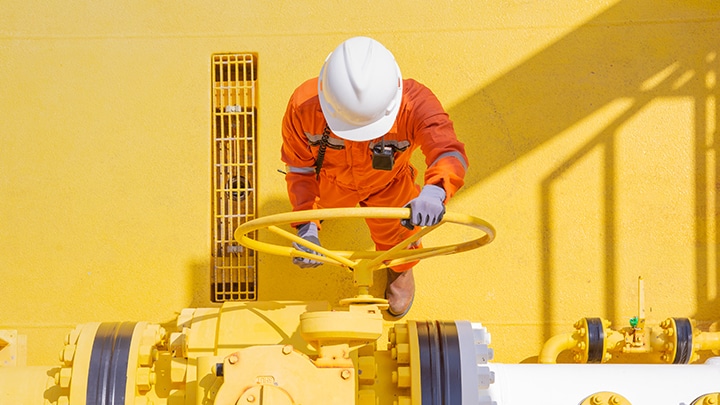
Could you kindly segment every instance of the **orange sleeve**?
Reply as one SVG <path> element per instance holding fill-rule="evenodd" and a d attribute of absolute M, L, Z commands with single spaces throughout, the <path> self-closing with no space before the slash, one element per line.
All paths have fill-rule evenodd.
<path fill-rule="evenodd" d="M 289 101 L 282 123 L 282 136 L 281 159 L 287 166 L 286 180 L 288 195 L 294 211 L 312 209 L 319 194 L 319 188 L 314 171 L 315 163 L 315 157 L 309 145 L 303 129 L 302 112 L 302 104 L 306 101 L 308 84 L 305 83 L 294 92 Z"/>
<path fill-rule="evenodd" d="M 426 87 L 418 84 L 419 89 L 414 97 L 413 110 L 416 124 L 414 129 L 415 139 L 424 154 L 427 167 L 424 178 L 424 184 L 438 185 L 446 190 L 446 199 L 452 197 L 464 184 L 464 179 L 468 165 L 468 160 L 463 143 L 458 140 L 452 122 L 435 95 Z"/>
<path fill-rule="evenodd" d="M 290 202 L 294 211 L 306 210 L 315 208 L 316 200 L 318 196 L 318 184 L 314 174 L 300 174 L 288 172 L 285 177 L 287 185 L 287 189 Z"/>

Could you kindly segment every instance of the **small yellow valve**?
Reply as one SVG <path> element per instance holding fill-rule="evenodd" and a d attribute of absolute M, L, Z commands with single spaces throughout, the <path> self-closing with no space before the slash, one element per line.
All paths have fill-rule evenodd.
<path fill-rule="evenodd" d="M 720 393 L 716 392 L 717 393 L 712 393 L 703 395 L 694 400 L 690 405 L 716 405 L 720 403 Z"/>
<path fill-rule="evenodd" d="M 611 392 L 599 392 L 591 395 L 583 400 L 580 405 L 632 405 L 626 398 L 621 395 L 617 393 Z"/>

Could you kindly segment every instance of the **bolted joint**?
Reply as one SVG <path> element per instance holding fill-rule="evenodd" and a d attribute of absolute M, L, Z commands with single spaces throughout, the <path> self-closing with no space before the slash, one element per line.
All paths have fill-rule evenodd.
<path fill-rule="evenodd" d="M 60 361 L 64 363 L 64 364 L 68 366 L 72 365 L 76 350 L 76 345 L 72 344 L 66 344 L 60 353 Z"/>
<path fill-rule="evenodd" d="M 68 367 L 62 367 L 59 372 L 55 374 L 55 381 L 56 385 L 58 385 L 62 388 L 69 388 L 72 375 L 72 368 Z"/>
<path fill-rule="evenodd" d="M 158 356 L 158 352 L 155 346 L 149 345 L 141 345 L 139 348 L 138 359 L 138 363 L 143 366 L 151 366 Z"/>
<path fill-rule="evenodd" d="M 141 367 L 136 370 L 136 385 L 139 391 L 146 391 L 150 390 L 156 381 L 156 376 L 154 372 L 149 368 L 145 367 Z"/>
<path fill-rule="evenodd" d="M 409 344 L 405 343 L 402 343 L 397 345 L 396 350 L 396 358 L 398 363 L 401 364 L 409 364 L 410 360 L 410 348 Z"/>
<path fill-rule="evenodd" d="M 412 380 L 411 374 L 410 367 L 406 367 L 398 367 L 397 374 L 397 383 L 398 387 L 403 388 L 409 388 L 411 385 L 411 378 Z"/>

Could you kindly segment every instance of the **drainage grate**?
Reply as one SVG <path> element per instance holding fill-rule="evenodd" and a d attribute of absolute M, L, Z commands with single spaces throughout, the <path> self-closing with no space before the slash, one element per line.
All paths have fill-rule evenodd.
<path fill-rule="evenodd" d="M 257 205 L 256 188 L 257 184 L 255 156 L 256 152 L 257 117 L 257 55 L 253 53 L 212 54 L 211 82 L 212 86 L 212 191 L 212 263 L 211 286 L 213 302 L 238 301 L 251 301 L 257 299 L 257 253 L 238 245 L 233 236 L 235 229 L 241 224 L 255 218 Z"/>

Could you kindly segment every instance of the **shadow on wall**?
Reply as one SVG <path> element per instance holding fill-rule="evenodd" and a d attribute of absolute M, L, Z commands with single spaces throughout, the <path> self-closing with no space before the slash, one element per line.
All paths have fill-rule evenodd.
<path fill-rule="evenodd" d="M 708 156 L 717 152 L 718 132 L 714 122 L 706 122 L 706 117 L 719 117 L 718 103 L 707 103 L 718 96 L 717 84 L 706 84 L 707 75 L 718 76 L 720 59 L 716 32 L 720 32 L 720 3 L 713 1 L 628 0 L 619 2 L 449 110 L 458 134 L 470 134 L 463 137 L 469 155 L 476 157 L 466 180 L 466 189 L 482 181 L 615 100 L 622 98 L 631 100 L 630 108 L 600 131 L 542 180 L 539 211 L 541 233 L 538 237 L 541 260 L 543 318 L 547 320 L 543 332 L 546 339 L 550 337 L 555 301 L 551 295 L 561 269 L 555 267 L 551 257 L 559 252 L 553 252 L 553 202 L 551 191 L 560 176 L 593 151 L 600 151 L 603 169 L 598 174 L 604 189 L 602 236 L 598 235 L 604 254 L 605 316 L 613 320 L 617 314 L 613 299 L 618 291 L 615 242 L 617 229 L 614 208 L 616 204 L 616 138 L 619 127 L 655 99 L 663 97 L 686 97 L 694 102 L 694 127 L 695 201 L 691 202 L 695 211 L 697 319 L 717 316 L 718 301 L 707 297 L 709 275 L 717 271 L 708 267 L 708 258 L 719 254 L 717 245 L 708 246 L 706 218 L 711 207 L 705 202 L 710 198 L 718 205 L 718 196 L 708 193 L 717 187 L 708 183 L 708 177 L 717 178 L 720 170 Z M 720 240 L 720 226 L 716 228 L 714 240 Z"/>
<path fill-rule="evenodd" d="M 605 306 L 603 317 L 617 319 L 616 297 L 620 291 L 617 264 L 617 141 L 619 129 L 650 103 L 660 98 L 683 97 L 694 101 L 693 137 L 695 200 L 690 202 L 695 215 L 695 272 L 698 320 L 715 320 L 720 302 L 707 294 L 708 284 L 718 269 L 709 267 L 710 258 L 720 256 L 720 250 L 711 241 L 720 239 L 720 226 L 710 227 L 705 218 L 714 216 L 714 207 L 720 205 L 714 184 L 708 184 L 708 178 L 720 178 L 720 168 L 708 157 L 716 153 L 718 105 L 707 100 L 719 98 L 717 84 L 707 84 L 706 77 L 720 73 L 720 46 L 712 33 L 720 32 L 720 4 L 714 0 L 676 2 L 669 0 L 628 0 L 619 2 L 506 73 L 448 111 L 472 161 L 463 192 L 513 163 L 563 132 L 619 99 L 630 100 L 630 107 L 613 121 L 609 122 L 569 157 L 551 169 L 536 187 L 540 190 L 538 247 L 541 257 L 541 294 L 545 339 L 550 338 L 558 300 L 552 296 L 562 270 L 551 259 L 562 252 L 555 252 L 553 225 L 557 220 L 552 193 L 560 178 L 591 153 L 600 152 L 603 167 L 597 175 L 603 187 L 602 224 L 598 237 L 603 253 L 602 283 Z M 259 282 L 263 300 L 286 299 L 336 301 L 354 294 L 351 275 L 343 269 L 326 266 L 316 269 L 301 270 L 289 263 L 290 258 L 261 255 Z M 372 249 L 368 234 L 356 235 L 344 232 L 344 227 L 357 225 L 341 223 L 328 225 L 323 234 L 323 243 L 339 249 Z M 269 202 L 258 211 L 266 215 L 289 211 L 289 203 L 284 200 Z M 385 275 L 376 275 L 374 293 L 380 295 Z M 281 279 L 283 283 L 267 283 L 264 278 Z M 272 242 L 273 235 L 264 235 L 261 239 Z M 573 215 L 570 209 L 561 215 Z"/>

